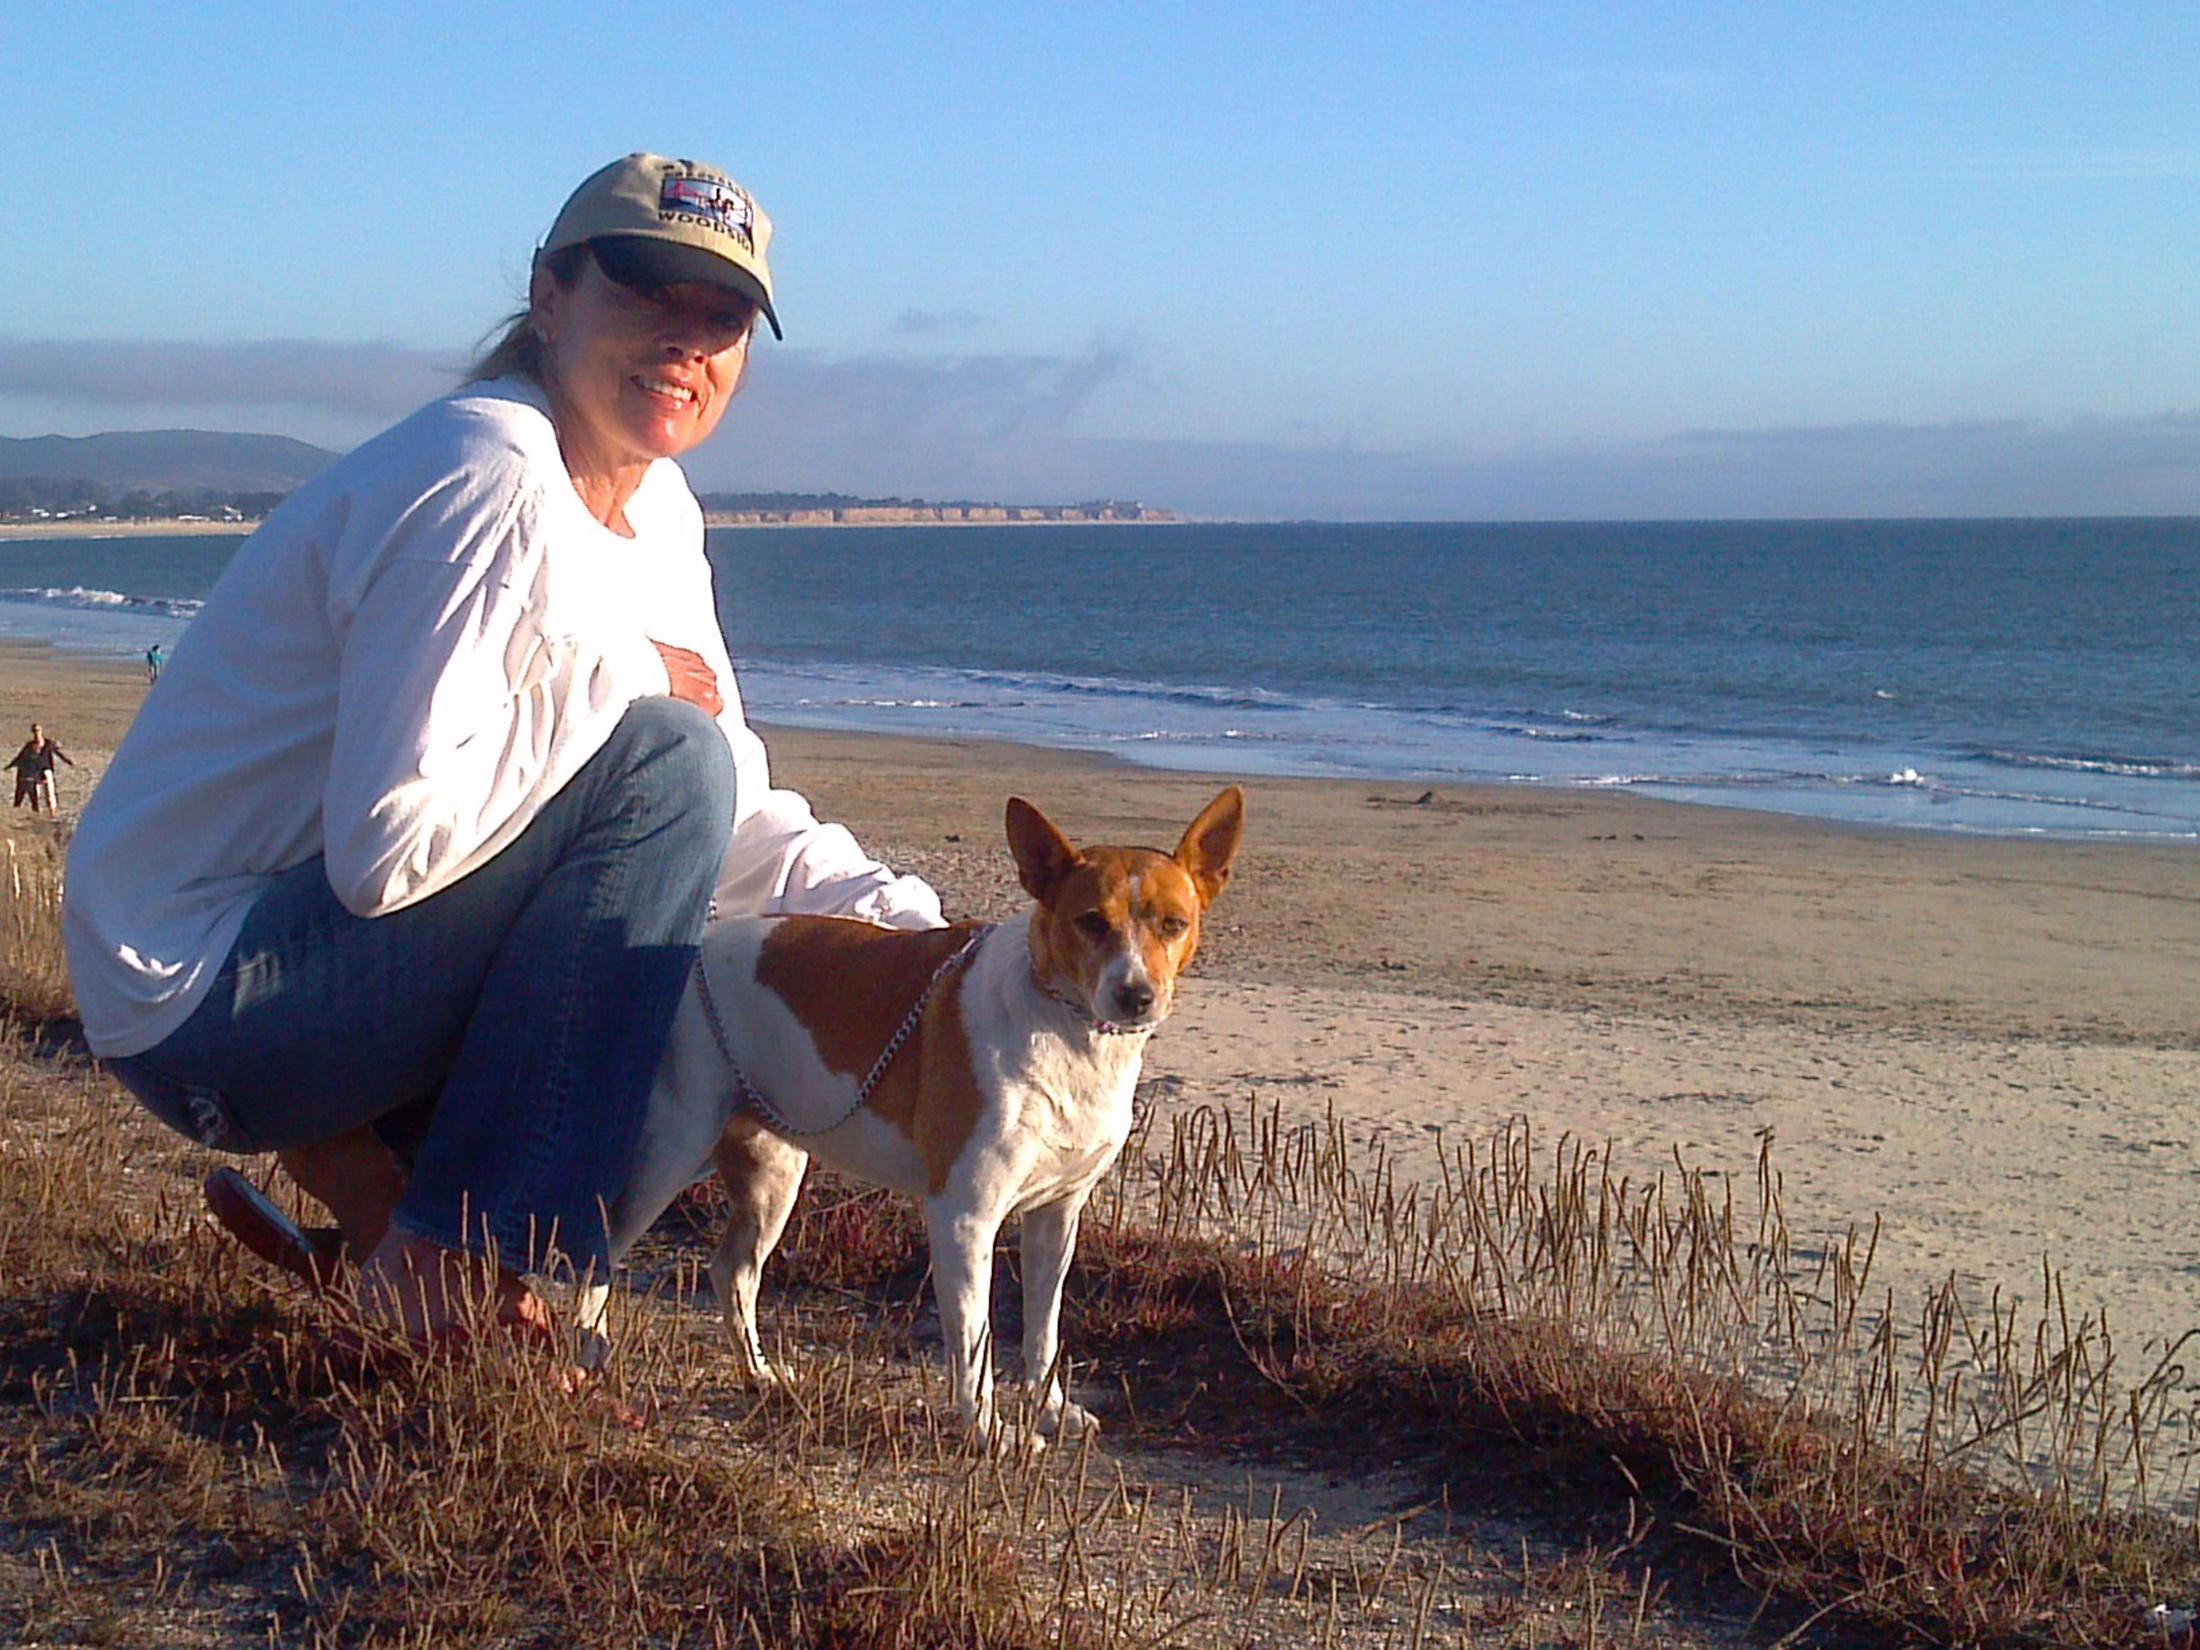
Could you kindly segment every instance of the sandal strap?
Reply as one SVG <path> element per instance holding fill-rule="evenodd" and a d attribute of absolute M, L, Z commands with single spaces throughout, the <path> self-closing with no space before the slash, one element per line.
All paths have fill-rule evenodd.
<path fill-rule="evenodd" d="M 238 1171 L 225 1166 L 210 1172 L 202 1186 L 207 1205 L 217 1222 L 253 1254 L 300 1279 L 314 1290 L 324 1292 L 335 1287 L 342 1277 L 342 1240 L 340 1231 L 332 1227 L 302 1228 Z"/>

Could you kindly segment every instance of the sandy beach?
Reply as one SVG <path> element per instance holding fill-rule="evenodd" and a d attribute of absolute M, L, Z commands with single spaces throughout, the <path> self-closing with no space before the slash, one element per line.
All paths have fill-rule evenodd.
<path fill-rule="evenodd" d="M 1435 1173 L 1436 1149 L 1526 1116 L 1540 1134 L 1609 1142 L 1615 1169 L 1640 1177 L 1674 1162 L 1747 1177 L 1768 1130 L 1797 1240 L 1883 1219 L 1878 1280 L 1906 1300 L 1949 1275 L 2037 1301 L 2043 1256 L 2061 1272 L 2072 1312 L 2104 1308 L 2126 1347 L 2200 1326 L 2200 1225 L 2191 1220 L 2200 1097 L 2200 849 L 1870 832 L 1599 792 L 1250 779 L 1248 844 L 1176 1018 L 1153 1043 L 1146 1067 L 1157 1106 L 1258 1102 L 1313 1121 L 1333 1110 L 1358 1141 L 1382 1140 L 1407 1172 Z M 889 858 L 936 880 L 953 914 L 1002 915 L 1019 899 L 999 829 L 1006 796 L 1030 797 L 1074 838 L 1170 844 L 1222 778 L 1164 773 L 1027 747 L 769 730 L 778 775 Z M 64 811 L 84 797 L 144 691 L 138 667 L 17 646 L 0 651 L 0 709 L 43 722 L 82 765 L 62 774 Z"/>
<path fill-rule="evenodd" d="M 243 536 L 257 528 L 258 521 L 230 522 L 204 520 L 145 519 L 101 520 L 72 519 L 52 521 L 0 521 L 0 542 L 57 539 L 119 539 L 157 537 Z"/>

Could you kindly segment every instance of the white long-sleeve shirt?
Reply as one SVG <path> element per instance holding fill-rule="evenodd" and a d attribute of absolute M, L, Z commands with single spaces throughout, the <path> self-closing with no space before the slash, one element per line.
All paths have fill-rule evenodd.
<path fill-rule="evenodd" d="M 700 509 L 675 463 L 653 463 L 626 508 L 631 539 L 598 523 L 570 483 L 541 392 L 519 381 L 468 385 L 364 444 L 293 495 L 244 543 L 178 645 L 81 818 L 69 854 L 62 928 L 79 1009 L 92 1049 L 110 1057 L 149 1050 L 185 1021 L 212 983 L 259 891 L 278 873 L 322 853 L 333 890 L 347 909 L 369 917 L 405 908 L 449 886 L 508 846 L 604 743 L 632 701 L 669 691 L 658 642 L 695 651 L 716 674 L 725 704 L 718 721 L 737 764 L 736 827 L 718 886 L 722 911 L 831 911 L 914 928 L 941 920 L 932 890 L 871 860 L 841 826 L 820 824 L 799 794 L 772 789 L 763 745 L 746 723 L 716 614 Z"/>

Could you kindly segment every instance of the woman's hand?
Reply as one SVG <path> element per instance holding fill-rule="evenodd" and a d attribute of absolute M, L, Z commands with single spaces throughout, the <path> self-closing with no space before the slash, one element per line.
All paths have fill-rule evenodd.
<path fill-rule="evenodd" d="M 653 641 L 664 662 L 668 677 L 670 696 L 696 705 L 715 718 L 723 709 L 723 699 L 713 671 L 701 657 L 693 651 Z"/>

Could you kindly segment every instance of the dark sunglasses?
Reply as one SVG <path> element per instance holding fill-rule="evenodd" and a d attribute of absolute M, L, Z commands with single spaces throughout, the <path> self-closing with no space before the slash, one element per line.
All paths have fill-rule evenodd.
<path fill-rule="evenodd" d="M 599 269 L 612 283 L 653 303 L 664 304 L 673 284 L 660 281 L 642 254 L 616 240 L 591 243 L 590 250 Z M 758 309 L 753 300 L 729 290 L 721 290 L 718 295 L 725 324 L 730 331 L 752 326 Z"/>

